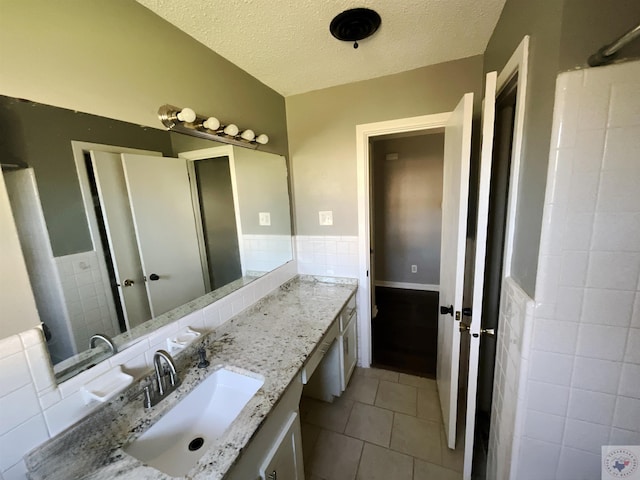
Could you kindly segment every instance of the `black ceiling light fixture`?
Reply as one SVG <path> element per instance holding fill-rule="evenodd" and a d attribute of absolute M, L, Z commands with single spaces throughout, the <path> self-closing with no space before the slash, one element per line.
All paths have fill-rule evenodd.
<path fill-rule="evenodd" d="M 354 48 L 358 48 L 358 41 L 369 37 L 377 31 L 381 23 L 381 18 L 379 14 L 373 10 L 366 8 L 353 8 L 345 11 L 337 15 L 330 23 L 330 32 L 336 38 L 343 41 L 354 42 Z"/>

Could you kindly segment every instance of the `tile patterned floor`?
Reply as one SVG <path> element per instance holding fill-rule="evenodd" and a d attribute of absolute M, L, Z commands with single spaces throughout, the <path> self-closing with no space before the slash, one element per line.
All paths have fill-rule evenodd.
<path fill-rule="evenodd" d="M 306 480 L 460 480 L 462 476 L 462 447 L 453 452 L 446 447 L 435 380 L 383 370 L 357 368 L 346 391 L 331 404 L 304 397 L 301 403 L 302 433 Z"/>

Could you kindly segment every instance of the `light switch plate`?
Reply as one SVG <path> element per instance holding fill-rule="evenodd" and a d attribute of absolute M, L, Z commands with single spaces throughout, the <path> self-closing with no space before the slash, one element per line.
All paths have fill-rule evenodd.
<path fill-rule="evenodd" d="M 270 226 L 271 224 L 270 216 L 270 212 L 259 212 L 259 225 L 262 226 Z"/>
<path fill-rule="evenodd" d="M 333 212 L 331 211 L 319 211 L 319 224 L 323 226 L 329 226 L 333 225 Z"/>

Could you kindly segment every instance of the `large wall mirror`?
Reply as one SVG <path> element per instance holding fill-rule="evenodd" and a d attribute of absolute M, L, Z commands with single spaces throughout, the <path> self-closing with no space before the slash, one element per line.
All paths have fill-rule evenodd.
<path fill-rule="evenodd" d="M 290 208 L 286 160 L 282 156 L 200 139 L 0 95 L 0 159 L 12 209 L 56 378 L 61 382 L 107 357 L 114 351 L 96 334 L 110 339 L 117 350 L 123 350 L 141 336 L 190 311 L 183 305 L 207 294 L 206 301 L 214 301 L 292 259 Z"/>

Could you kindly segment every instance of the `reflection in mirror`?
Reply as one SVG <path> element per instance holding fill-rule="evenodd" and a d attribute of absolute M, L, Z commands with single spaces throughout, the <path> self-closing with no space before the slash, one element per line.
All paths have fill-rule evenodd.
<path fill-rule="evenodd" d="M 210 141 L 185 142 L 163 131 L 12 98 L 0 97 L 0 125 L 5 133 L 0 143 L 3 173 L 40 317 L 44 324 L 47 343 L 58 381 L 64 380 L 106 358 L 112 352 L 106 342 L 97 342 L 95 349 L 89 350 L 90 338 L 97 333 L 112 338 L 116 349 L 124 349 L 142 335 L 190 311 L 182 305 L 199 297 L 200 308 L 292 259 L 290 214 L 285 157 L 254 150 L 220 145 Z"/>

